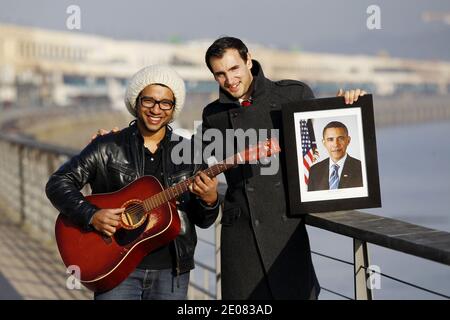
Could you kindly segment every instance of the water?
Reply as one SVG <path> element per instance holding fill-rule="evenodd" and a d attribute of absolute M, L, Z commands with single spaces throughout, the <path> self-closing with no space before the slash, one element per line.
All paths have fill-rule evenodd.
<path fill-rule="evenodd" d="M 450 134 L 450 122 L 445 122 L 377 129 L 377 142 L 382 202 L 382 208 L 361 211 L 397 219 L 431 228 L 450 232 L 450 145 L 446 139 Z M 380 266 L 381 272 L 450 296 L 450 267 L 426 260 L 373 245 L 369 245 L 370 263 Z M 341 293 L 353 298 L 352 266 L 334 262 L 315 255 L 313 257 L 317 273 L 322 286 Z M 308 226 L 312 250 L 334 256 L 353 262 L 352 239 Z M 375 299 L 438 299 L 438 297 L 393 281 L 387 278 L 381 278 L 381 290 L 374 290 Z M 320 299 L 339 299 L 336 295 L 323 291 Z"/>
<path fill-rule="evenodd" d="M 360 210 L 378 215 L 397 219 L 431 228 L 450 232 L 450 145 L 447 140 L 450 135 L 450 122 L 442 122 L 377 129 L 377 144 L 382 202 L 382 208 Z M 450 296 L 450 267 L 427 260 L 369 244 L 370 263 L 379 266 L 383 273 Z M 353 266 L 333 261 L 313 254 L 314 263 L 321 286 L 353 298 L 354 297 Z M 353 239 L 308 226 L 312 251 L 318 252 L 351 262 L 353 261 Z M 381 289 L 373 291 L 375 299 L 440 299 L 436 296 L 383 277 L 381 281 Z M 214 265 L 214 253 L 211 247 L 199 243 L 196 256 L 211 265 Z M 199 231 L 200 236 L 213 241 L 213 228 Z M 322 291 L 319 299 L 342 299 L 334 294 Z M 197 270 L 195 275 L 200 282 L 203 277 Z M 210 285 L 214 289 L 214 280 L 211 276 Z"/>

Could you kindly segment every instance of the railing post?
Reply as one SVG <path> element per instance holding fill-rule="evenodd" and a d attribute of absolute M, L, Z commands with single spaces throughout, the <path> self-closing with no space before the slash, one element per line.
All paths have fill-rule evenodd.
<path fill-rule="evenodd" d="M 368 285 L 369 273 L 365 271 L 368 270 L 369 262 L 369 258 L 367 244 L 366 242 L 353 238 L 354 250 L 354 278 L 355 296 L 355 300 L 373 300 L 372 291 Z"/>
<path fill-rule="evenodd" d="M 209 274 L 208 270 L 204 269 L 203 272 L 203 288 L 205 289 L 204 296 L 204 300 L 207 300 L 209 298 L 207 292 L 208 290 L 209 292 Z"/>
<path fill-rule="evenodd" d="M 223 209 L 223 203 L 220 207 L 220 209 L 218 217 L 215 223 L 215 251 L 216 263 L 215 261 L 216 267 L 216 300 L 220 300 L 222 299 L 221 294 L 221 258 L 220 253 L 221 255 L 221 249 L 220 245 L 221 241 L 221 223 L 220 223 L 222 215 Z"/>
<path fill-rule="evenodd" d="M 24 224 L 26 219 L 25 206 L 25 183 L 24 166 L 24 162 L 25 148 L 23 145 L 19 145 L 18 148 L 18 153 L 19 159 L 18 163 L 19 167 L 19 190 L 20 212 L 20 225 Z"/>

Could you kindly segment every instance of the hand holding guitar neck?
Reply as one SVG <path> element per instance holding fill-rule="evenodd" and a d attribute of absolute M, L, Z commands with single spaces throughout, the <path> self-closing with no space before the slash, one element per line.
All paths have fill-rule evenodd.
<path fill-rule="evenodd" d="M 189 185 L 189 190 L 193 193 L 197 195 L 200 199 L 208 205 L 211 206 L 215 204 L 218 198 L 217 189 L 218 182 L 216 177 L 210 178 L 205 173 L 200 171 L 193 180 L 192 184 Z"/>

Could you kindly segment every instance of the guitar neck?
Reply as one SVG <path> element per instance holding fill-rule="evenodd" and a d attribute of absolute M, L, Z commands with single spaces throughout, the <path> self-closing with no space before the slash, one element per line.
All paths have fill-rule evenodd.
<path fill-rule="evenodd" d="M 247 161 L 258 160 L 262 157 L 264 158 L 276 153 L 279 153 L 281 149 L 276 138 L 272 138 L 260 143 L 256 146 L 253 146 L 230 157 L 221 162 L 210 167 L 203 171 L 208 177 L 212 178 L 225 171 L 241 163 L 245 163 Z M 144 209 L 148 212 L 176 198 L 188 190 L 190 185 L 192 184 L 195 177 L 191 177 L 154 195 L 143 201 Z"/>
<path fill-rule="evenodd" d="M 195 176 L 193 176 L 168 188 L 161 192 L 150 197 L 143 201 L 144 208 L 148 211 L 150 211 L 176 198 L 185 192 L 187 192 L 189 188 L 189 185 L 193 183 Z M 203 171 L 208 177 L 212 178 L 229 169 L 235 166 L 234 159 L 231 158 L 224 161 L 214 165 L 210 167 Z"/>

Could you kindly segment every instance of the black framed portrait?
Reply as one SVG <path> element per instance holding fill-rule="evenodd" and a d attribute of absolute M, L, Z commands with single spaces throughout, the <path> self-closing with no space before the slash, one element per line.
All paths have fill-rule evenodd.
<path fill-rule="evenodd" d="M 381 207 L 375 128 L 372 95 L 364 95 L 351 105 L 346 105 L 343 97 L 315 99 L 305 100 L 286 104 L 282 106 L 283 129 L 283 136 L 289 201 L 290 205 L 290 215 L 296 216 L 311 213 L 367 208 Z"/>

